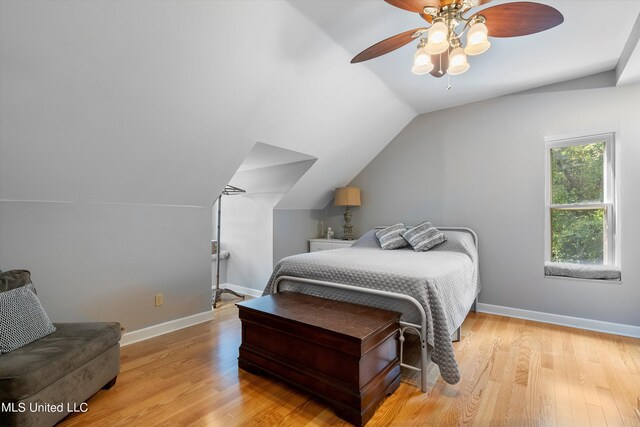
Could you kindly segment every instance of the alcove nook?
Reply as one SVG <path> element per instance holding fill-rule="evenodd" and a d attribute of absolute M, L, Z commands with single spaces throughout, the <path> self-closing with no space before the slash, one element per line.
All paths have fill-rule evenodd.
<path fill-rule="evenodd" d="M 318 159 L 309 155 L 263 143 L 258 142 L 248 154 L 239 168 L 229 182 L 231 186 L 244 190 L 246 192 L 222 197 L 220 247 L 221 251 L 220 278 L 220 286 L 247 295 L 260 295 L 273 269 L 273 208 Z M 216 237 L 218 201 L 213 205 L 213 219 L 214 241 Z M 212 259 L 212 287 L 216 287 L 216 255 Z"/>

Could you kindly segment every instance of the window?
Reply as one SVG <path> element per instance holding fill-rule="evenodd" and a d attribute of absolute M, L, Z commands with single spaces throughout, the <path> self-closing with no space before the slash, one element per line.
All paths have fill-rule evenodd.
<path fill-rule="evenodd" d="M 546 150 L 547 163 L 546 208 L 546 244 L 545 271 L 547 275 L 558 275 L 583 278 L 612 278 L 595 276 L 592 271 L 597 270 L 596 266 L 617 266 L 615 238 L 615 222 L 616 216 L 614 170 L 614 134 L 605 134 L 578 138 L 547 141 Z M 586 276 L 570 271 L 565 274 L 550 274 L 550 267 L 558 267 L 558 263 L 574 264 L 577 268 L 572 270 L 588 271 Z"/>

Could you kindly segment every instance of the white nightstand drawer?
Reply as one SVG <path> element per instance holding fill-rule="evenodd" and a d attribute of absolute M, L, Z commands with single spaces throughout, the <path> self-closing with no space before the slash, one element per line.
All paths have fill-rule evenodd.
<path fill-rule="evenodd" d="M 310 241 L 310 252 L 320 251 L 324 250 L 328 250 L 332 249 L 332 246 L 331 242 L 327 241 L 323 242 L 316 242 Z"/>
<path fill-rule="evenodd" d="M 351 246 L 352 246 L 355 241 L 353 240 L 349 241 L 345 240 L 340 240 L 342 241 L 332 242 L 331 245 L 331 249 L 347 248 Z"/>
<path fill-rule="evenodd" d="M 309 251 L 312 252 L 324 250 L 337 249 L 350 247 L 355 241 L 353 240 L 349 241 L 345 240 L 333 239 L 309 239 Z"/>

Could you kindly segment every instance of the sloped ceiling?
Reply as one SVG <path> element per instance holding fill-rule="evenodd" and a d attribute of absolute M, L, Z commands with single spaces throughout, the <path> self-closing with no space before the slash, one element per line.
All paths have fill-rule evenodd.
<path fill-rule="evenodd" d="M 640 14 L 635 23 L 623 50 L 619 61 L 616 70 L 617 81 L 618 85 L 624 85 L 640 83 Z"/>
<path fill-rule="evenodd" d="M 244 159 L 242 164 L 237 170 L 237 172 L 243 172 L 256 169 L 260 169 L 275 166 L 309 160 L 318 160 L 313 157 L 305 154 L 262 143 L 258 142 L 247 155 Z"/>
<path fill-rule="evenodd" d="M 492 47 L 485 54 L 470 58 L 471 69 L 463 75 L 437 79 L 429 75 L 417 76 L 409 72 L 417 41 L 384 56 L 352 66 L 370 69 L 384 81 L 390 89 L 417 111 L 423 113 L 565 81 L 615 69 L 640 11 L 640 0 L 587 1 L 583 0 L 534 0 L 557 8 L 565 17 L 565 23 L 548 31 L 524 37 L 510 38 L 491 38 Z M 380 40 L 411 29 L 424 27 L 426 23 L 416 14 L 394 7 L 381 0 L 348 0 L 336 1 L 290 0 L 291 4 L 316 23 L 333 39 L 347 50 L 351 57 Z M 514 0 L 494 0 L 476 10 L 511 2 Z M 453 88 L 447 90 L 449 82 Z"/>
<path fill-rule="evenodd" d="M 244 159 L 242 164 L 231 179 L 229 184 L 244 190 L 246 194 L 268 194 L 280 196 L 275 199 L 274 204 L 291 189 L 294 184 L 300 179 L 317 160 L 310 156 L 297 152 L 262 143 L 257 143 Z"/>
<path fill-rule="evenodd" d="M 278 206 L 286 208 L 314 208 L 326 205 L 334 187 L 347 184 L 417 113 L 402 101 L 369 69 L 349 65 L 350 54 L 287 1 L 94 1 L 88 2 L 2 0 L 0 6 L 0 199 L 155 205 L 210 206 L 257 141 L 301 152 L 319 159 Z"/>
<path fill-rule="evenodd" d="M 640 8 L 640 0 L 610 0 L 605 7 L 591 7 L 583 0 L 543 0 L 561 10 L 567 20 L 558 28 L 528 37 L 492 40 L 492 50 L 472 60 L 471 71 L 451 80 L 452 90 L 447 92 L 447 80 L 410 74 L 409 69 L 413 48 L 408 46 L 376 60 L 354 66 L 348 62 L 358 52 L 384 37 L 425 24 L 415 15 L 393 7 L 380 0 L 334 0 L 99 1 L 82 2 L 2 0 L 0 4 L 0 200 L 27 200 L 154 205 L 210 206 L 257 141 L 304 153 L 318 160 L 276 207 L 281 208 L 322 208 L 330 201 L 332 188 L 345 185 L 417 114 L 615 69 Z"/>

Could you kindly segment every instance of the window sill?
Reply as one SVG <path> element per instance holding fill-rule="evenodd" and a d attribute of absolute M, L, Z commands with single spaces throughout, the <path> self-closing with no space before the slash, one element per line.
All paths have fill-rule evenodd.
<path fill-rule="evenodd" d="M 611 283 L 621 283 L 621 271 L 619 267 L 610 265 L 588 265 L 564 263 L 545 262 L 544 266 L 545 276 L 549 278 L 568 279 L 584 280 Z"/>
<path fill-rule="evenodd" d="M 578 278 L 574 277 L 562 276 L 558 276 L 544 275 L 544 279 L 557 280 L 571 281 L 588 282 L 604 284 L 619 285 L 623 283 L 621 279 L 619 280 L 592 279 Z"/>

